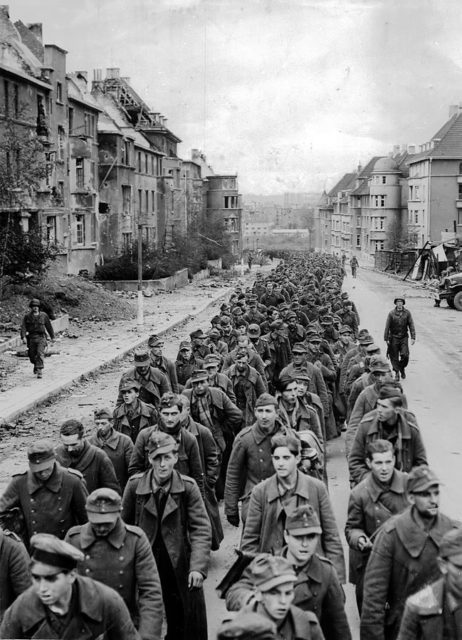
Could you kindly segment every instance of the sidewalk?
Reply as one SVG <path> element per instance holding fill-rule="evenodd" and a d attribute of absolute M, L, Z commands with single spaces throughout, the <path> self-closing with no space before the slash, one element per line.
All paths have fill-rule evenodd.
<path fill-rule="evenodd" d="M 254 282 L 255 271 L 227 283 L 212 278 L 173 292 L 163 292 L 150 298 L 144 298 L 144 326 L 138 327 L 135 320 L 129 321 L 97 323 L 88 322 L 77 326 L 72 321 L 68 333 L 57 337 L 52 350 L 60 352 L 46 358 L 43 378 L 38 380 L 32 372 L 32 366 L 28 359 L 17 357 L 14 352 L 7 352 L 1 355 L 3 365 L 7 373 L 1 380 L 0 392 L 0 425 L 11 423 L 21 414 L 43 403 L 82 378 L 98 371 L 108 365 L 124 358 L 130 351 L 143 344 L 152 333 L 162 334 L 197 316 L 226 297 L 238 282 Z M 269 270 L 275 265 L 266 265 L 262 270 Z"/>

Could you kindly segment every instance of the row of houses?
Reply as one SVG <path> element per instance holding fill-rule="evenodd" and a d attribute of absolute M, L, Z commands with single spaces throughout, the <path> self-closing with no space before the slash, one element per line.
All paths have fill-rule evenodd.
<path fill-rule="evenodd" d="M 365 166 L 358 166 L 357 170 L 344 175 L 328 193 L 324 192 L 314 214 L 314 246 L 319 251 L 338 254 L 355 255 L 366 260 L 372 259 L 376 253 L 385 250 L 410 249 L 421 250 L 428 242 L 435 243 L 462 238 L 462 106 L 450 106 L 449 119 L 429 141 L 417 147 L 413 145 L 397 147 L 386 157 L 377 156 L 370 159 Z"/>
<path fill-rule="evenodd" d="M 179 139 L 167 126 L 167 118 L 151 109 L 117 68 L 94 71 L 91 81 L 85 71 L 68 72 L 66 68 L 66 51 L 56 45 L 43 43 L 42 25 L 10 21 L 8 6 L 0 6 L 0 127 L 2 163 L 9 176 L 15 176 L 14 159 L 8 151 L 8 136 L 21 134 L 38 141 L 46 169 L 40 184 L 34 188 L 1 188 L 2 178 L 0 174 L 0 226 L 17 223 L 23 230 L 41 233 L 45 241 L 58 243 L 60 250 L 57 266 L 62 273 L 94 272 L 95 266 L 120 253 L 137 239 L 139 233 L 152 248 L 163 249 L 170 246 L 174 233 L 186 234 L 191 226 L 217 220 L 222 221 L 231 239 L 232 249 L 236 255 L 241 251 L 241 197 L 239 193 L 237 174 L 215 174 L 201 151 L 193 149 L 189 160 L 178 156 Z"/>

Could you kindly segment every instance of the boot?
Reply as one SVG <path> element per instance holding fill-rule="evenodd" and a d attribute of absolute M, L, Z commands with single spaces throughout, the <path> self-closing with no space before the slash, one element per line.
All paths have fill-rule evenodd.
<path fill-rule="evenodd" d="M 42 378 L 42 370 L 38 370 L 37 373 L 37 378 Z"/>

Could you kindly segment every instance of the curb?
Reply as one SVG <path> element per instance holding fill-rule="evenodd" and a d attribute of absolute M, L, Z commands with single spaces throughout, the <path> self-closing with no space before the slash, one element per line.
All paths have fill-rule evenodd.
<path fill-rule="evenodd" d="M 116 356 L 111 358 L 84 372 L 80 373 L 71 379 L 67 380 L 50 391 L 46 391 L 39 397 L 25 404 L 19 409 L 5 415 L 0 415 L 0 426 L 11 422 L 18 418 L 21 414 L 25 413 L 39 406 L 87 376 L 93 375 L 108 365 L 115 363 L 121 360 L 133 350 L 145 343 L 149 337 L 147 336 L 138 339 L 122 350 Z M 227 291 L 194 312 L 186 315 L 181 319 L 174 322 L 158 333 L 158 335 L 163 335 L 182 324 L 191 320 L 228 295 L 229 291 Z"/>

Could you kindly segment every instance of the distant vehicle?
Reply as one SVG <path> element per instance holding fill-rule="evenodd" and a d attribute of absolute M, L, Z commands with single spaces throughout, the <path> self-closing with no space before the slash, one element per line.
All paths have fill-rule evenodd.
<path fill-rule="evenodd" d="M 457 309 L 458 311 L 462 311 L 462 273 L 455 273 L 444 278 L 444 279 L 439 286 L 439 301 L 446 300 L 449 307 Z"/>

